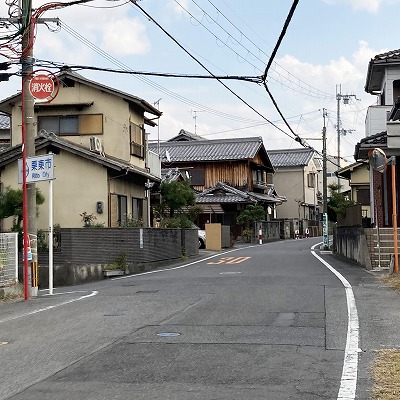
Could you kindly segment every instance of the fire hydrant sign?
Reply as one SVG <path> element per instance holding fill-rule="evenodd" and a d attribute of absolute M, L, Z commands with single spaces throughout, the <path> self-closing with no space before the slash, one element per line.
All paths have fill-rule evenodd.
<path fill-rule="evenodd" d="M 45 100 L 49 98 L 52 94 L 54 92 L 55 86 L 53 79 L 49 76 L 44 74 L 38 74 L 33 77 L 30 82 L 29 86 L 29 90 L 32 96 L 36 99 L 41 100 Z"/>
<path fill-rule="evenodd" d="M 42 156 L 28 157 L 26 161 L 26 183 L 34 183 L 39 181 L 54 180 L 54 171 L 53 173 L 54 165 L 53 154 L 47 154 Z M 18 159 L 18 183 L 21 184 L 23 183 L 22 166 L 22 159 Z"/>

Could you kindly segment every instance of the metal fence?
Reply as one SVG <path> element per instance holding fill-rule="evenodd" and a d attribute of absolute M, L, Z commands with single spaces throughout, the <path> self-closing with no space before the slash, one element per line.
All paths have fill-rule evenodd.
<path fill-rule="evenodd" d="M 9 286 L 16 283 L 18 279 L 18 234 L 13 232 L 14 233 L 0 233 L 0 287 L 4 287 Z"/>

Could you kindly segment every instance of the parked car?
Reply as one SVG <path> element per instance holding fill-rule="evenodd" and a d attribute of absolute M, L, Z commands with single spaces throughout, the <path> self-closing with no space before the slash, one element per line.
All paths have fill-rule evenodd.
<path fill-rule="evenodd" d="M 200 229 L 197 225 L 193 224 L 192 226 L 193 228 L 198 230 L 198 237 L 199 245 L 199 249 L 205 249 L 206 245 L 206 234 L 205 230 Z"/>

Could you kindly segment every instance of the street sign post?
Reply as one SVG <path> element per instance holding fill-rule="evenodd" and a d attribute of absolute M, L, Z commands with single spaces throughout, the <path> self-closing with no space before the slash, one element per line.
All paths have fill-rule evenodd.
<path fill-rule="evenodd" d="M 52 182 L 54 178 L 54 155 L 50 153 L 45 155 L 26 158 L 25 171 L 25 177 L 23 170 L 23 159 L 18 159 L 18 183 L 23 184 L 24 180 L 27 183 L 35 183 L 41 181 L 49 181 L 49 294 L 53 295 L 53 191 Z M 32 254 L 29 245 L 29 250 L 27 250 L 29 261 L 29 252 L 31 255 L 30 262 L 32 258 Z"/>
<path fill-rule="evenodd" d="M 48 154 L 41 156 L 27 157 L 26 162 L 26 183 L 33 183 L 41 181 L 45 181 L 54 179 L 54 173 L 53 166 L 54 168 L 53 154 Z M 23 181 L 23 177 L 22 173 L 23 169 L 23 160 L 19 158 L 18 163 L 18 182 L 20 185 Z"/>
<path fill-rule="evenodd" d="M 329 214 L 325 213 L 323 215 L 323 245 L 324 249 L 328 249 L 329 247 L 329 243 L 328 224 L 328 215 Z"/>

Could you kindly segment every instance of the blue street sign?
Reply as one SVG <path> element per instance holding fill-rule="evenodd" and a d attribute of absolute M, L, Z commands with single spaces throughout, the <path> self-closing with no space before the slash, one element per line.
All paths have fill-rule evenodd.
<path fill-rule="evenodd" d="M 47 154 L 42 156 L 28 157 L 26 161 L 26 183 L 34 183 L 40 181 L 54 180 L 54 173 L 53 169 L 54 165 L 53 154 Z M 22 159 L 18 159 L 18 183 L 21 184 L 23 183 L 22 167 Z"/>

